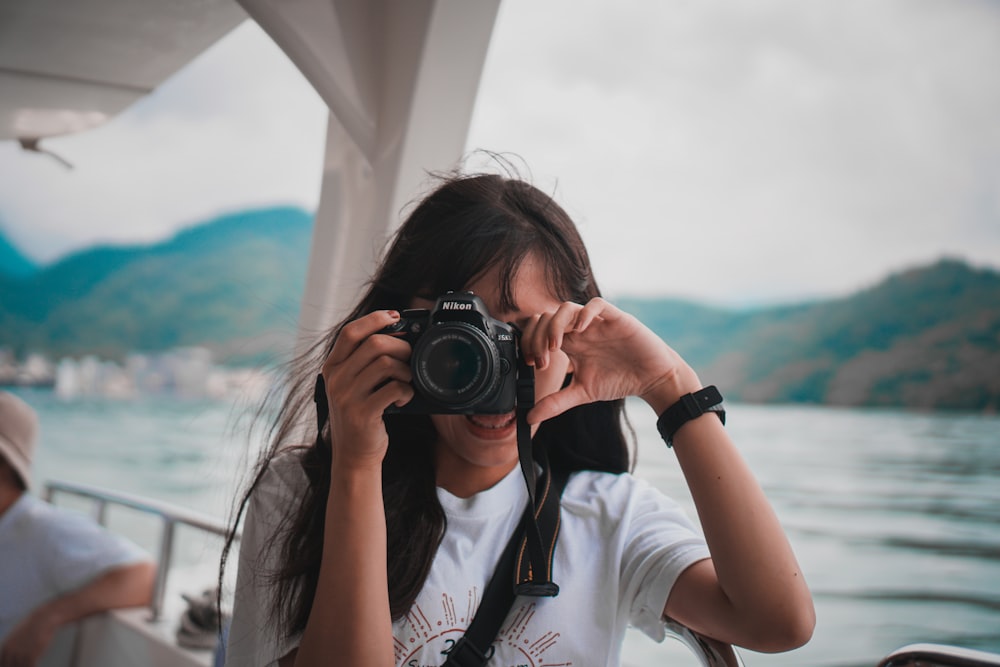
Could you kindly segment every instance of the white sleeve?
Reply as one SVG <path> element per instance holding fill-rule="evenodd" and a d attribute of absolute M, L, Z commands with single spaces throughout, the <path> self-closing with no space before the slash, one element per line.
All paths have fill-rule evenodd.
<path fill-rule="evenodd" d="M 226 650 L 226 665 L 236 667 L 269 667 L 298 646 L 298 637 L 286 638 L 281 630 L 272 621 L 273 584 L 267 575 L 275 571 L 278 557 L 276 550 L 267 548 L 271 539 L 278 527 L 287 505 L 300 495 L 307 482 L 294 456 L 278 456 L 271 464 L 252 493 L 247 509 L 240 545 L 233 612 Z"/>
<path fill-rule="evenodd" d="M 151 560 L 147 553 L 129 540 L 104 528 L 87 516 L 56 508 L 49 513 L 50 523 L 42 537 L 49 546 L 40 550 L 40 562 L 48 571 L 49 579 L 60 595 L 73 591 L 107 573 L 123 566 Z"/>
<path fill-rule="evenodd" d="M 628 521 L 622 558 L 621 583 L 622 604 L 628 605 L 630 623 L 655 640 L 661 642 L 665 635 L 663 611 L 673 585 L 681 573 L 691 565 L 710 556 L 705 540 L 679 505 L 642 480 L 634 480 L 627 516 L 622 519 Z"/>

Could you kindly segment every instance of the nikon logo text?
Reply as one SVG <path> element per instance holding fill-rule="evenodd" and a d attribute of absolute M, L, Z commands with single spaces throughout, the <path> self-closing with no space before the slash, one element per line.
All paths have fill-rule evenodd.
<path fill-rule="evenodd" d="M 449 310 L 472 310 L 473 306 L 473 303 L 463 302 L 447 301 L 442 304 L 442 309 Z"/>

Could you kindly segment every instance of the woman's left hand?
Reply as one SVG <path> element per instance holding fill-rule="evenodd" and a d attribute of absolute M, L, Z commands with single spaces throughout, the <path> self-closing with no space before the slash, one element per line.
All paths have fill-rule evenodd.
<path fill-rule="evenodd" d="M 528 415 L 529 422 L 538 423 L 579 405 L 639 395 L 659 413 L 683 395 L 701 388 L 697 375 L 675 351 L 635 317 L 620 310 L 602 298 L 594 298 L 584 305 L 564 301 L 556 311 L 535 315 L 524 328 L 521 340 L 522 350 L 529 362 L 541 372 L 548 366 L 550 355 L 559 350 L 568 356 L 573 377 L 567 387 L 539 399 Z"/>

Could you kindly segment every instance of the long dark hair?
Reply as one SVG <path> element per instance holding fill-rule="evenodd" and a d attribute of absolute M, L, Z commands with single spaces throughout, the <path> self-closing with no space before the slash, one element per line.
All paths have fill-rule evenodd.
<path fill-rule="evenodd" d="M 521 179 L 493 174 L 450 175 L 414 209 L 395 235 L 368 288 L 351 313 L 290 366 L 283 401 L 271 428 L 270 446 L 260 460 L 254 479 L 239 504 L 233 524 L 234 529 L 271 460 L 283 449 L 303 442 L 302 424 L 313 420 L 313 382 L 344 324 L 374 310 L 407 308 L 416 295 L 429 297 L 464 288 L 488 270 L 497 269 L 501 282 L 501 309 L 513 310 L 512 281 L 524 257 L 533 252 L 546 266 L 548 286 L 556 299 L 583 303 L 600 294 L 583 241 L 569 216 L 550 196 Z M 387 533 L 389 601 L 393 620 L 405 615 L 422 589 L 447 523 L 436 493 L 432 445 L 436 433 L 427 415 L 390 415 L 385 417 L 389 443 L 382 474 Z M 278 550 L 280 567 L 269 573 L 276 591 L 272 616 L 280 633 L 291 637 L 304 630 L 314 597 L 321 560 L 327 496 L 330 483 L 331 450 L 327 437 L 316 438 L 315 425 L 310 437 L 317 444 L 301 447 L 300 463 L 309 482 L 296 503 L 284 508 L 282 527 L 266 547 Z M 625 433 L 624 400 L 581 405 L 541 424 L 534 438 L 545 440 L 553 469 L 624 472 L 630 469 L 631 452 Z M 232 537 L 224 547 L 222 569 L 232 543 Z"/>

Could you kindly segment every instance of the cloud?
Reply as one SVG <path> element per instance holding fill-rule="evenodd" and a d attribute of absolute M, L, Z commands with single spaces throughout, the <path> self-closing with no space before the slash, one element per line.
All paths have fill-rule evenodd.
<path fill-rule="evenodd" d="M 970 0 L 687 1 L 503 0 L 467 145 L 520 154 L 539 185 L 554 192 L 580 224 L 603 287 L 609 295 L 666 293 L 730 303 L 784 300 L 845 293 L 877 281 L 889 271 L 949 255 L 1000 267 L 1000 78 L 993 72 L 1000 59 L 1000 4 Z M 52 161 L 0 144 L 0 224 L 25 251 L 43 261 L 95 240 L 148 241 L 227 209 L 279 201 L 315 206 L 320 177 L 326 112 L 309 86 L 255 25 L 247 23 L 114 122 L 98 130 L 48 143 L 78 166 L 68 173 Z"/>
<path fill-rule="evenodd" d="M 313 208 L 318 199 L 326 118 L 325 108 L 313 90 L 257 25 L 248 21 L 155 91 L 109 123 L 90 132 L 46 141 L 46 146 L 76 164 L 69 172 L 44 156 L 22 153 L 11 142 L 0 147 L 6 177 L 0 182 L 0 212 L 8 234 L 31 256 L 46 262 L 73 249 L 95 242 L 134 243 L 162 239 L 181 226 L 198 223 L 219 212 L 255 205 L 285 202 Z"/>
<path fill-rule="evenodd" d="M 896 268 L 950 254 L 1000 266 L 1000 225 L 997 214 L 1000 154 L 1000 83 L 989 64 L 1000 62 L 1000 6 L 975 2 L 701 2 L 586 4 L 537 2 L 506 1 L 491 50 L 472 132 L 473 145 L 521 153 L 537 175 L 558 181 L 562 199 L 578 216 L 607 292 L 678 293 L 730 302 L 784 299 L 851 291 Z"/>

